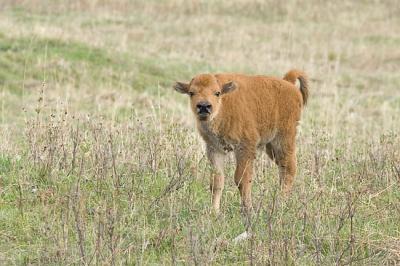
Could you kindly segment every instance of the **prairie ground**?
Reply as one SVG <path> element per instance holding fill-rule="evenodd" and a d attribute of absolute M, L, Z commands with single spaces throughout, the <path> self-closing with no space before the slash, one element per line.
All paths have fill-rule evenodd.
<path fill-rule="evenodd" d="M 137 264 L 144 265 L 196 264 L 324 265 L 369 264 L 393 265 L 400 262 L 400 4 L 396 1 L 280 1 L 155 1 L 101 0 L 97 1 L 3 0 L 0 7 L 0 265 L 23 264 Z M 172 91 L 174 80 L 188 81 L 194 74 L 206 72 L 236 72 L 282 76 L 291 68 L 304 69 L 311 79 L 309 104 L 303 114 L 298 136 L 298 172 L 291 198 L 285 198 L 280 194 L 276 168 L 265 154 L 259 153 L 253 189 L 255 212 L 251 225 L 252 238 L 236 244 L 231 240 L 245 230 L 240 213 L 240 197 L 233 181 L 233 158 L 226 164 L 227 175 L 220 216 L 210 214 L 210 195 L 208 188 L 210 170 L 185 97 Z"/>

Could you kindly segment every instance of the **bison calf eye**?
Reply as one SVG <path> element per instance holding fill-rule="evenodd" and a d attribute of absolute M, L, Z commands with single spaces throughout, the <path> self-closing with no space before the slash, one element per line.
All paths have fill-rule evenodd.
<path fill-rule="evenodd" d="M 194 94 L 194 92 L 189 92 L 189 95 L 191 98 Z"/>
<path fill-rule="evenodd" d="M 216 91 L 215 96 L 219 97 L 221 93 L 219 92 L 217 92 Z"/>

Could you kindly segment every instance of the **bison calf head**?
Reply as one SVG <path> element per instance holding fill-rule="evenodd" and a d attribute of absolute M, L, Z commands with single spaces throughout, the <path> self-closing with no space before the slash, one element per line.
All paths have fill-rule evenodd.
<path fill-rule="evenodd" d="M 180 82 L 178 82 L 174 85 L 174 89 L 180 93 L 186 94 L 190 96 L 191 108 L 197 118 L 201 121 L 205 121 L 212 120 L 218 113 L 221 107 L 221 102 L 224 95 L 236 89 L 237 85 L 233 81 L 222 84 L 214 75 L 208 74 L 203 74 L 195 77 L 189 84 Z"/>

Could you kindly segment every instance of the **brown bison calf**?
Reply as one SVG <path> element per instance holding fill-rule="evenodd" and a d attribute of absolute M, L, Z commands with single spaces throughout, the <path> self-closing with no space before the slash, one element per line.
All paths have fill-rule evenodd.
<path fill-rule="evenodd" d="M 192 109 L 196 117 L 198 130 L 206 143 L 207 155 L 213 167 L 213 174 L 210 181 L 210 186 L 214 211 L 218 212 L 220 207 L 220 201 L 224 184 L 224 160 L 228 152 L 234 151 L 236 159 L 235 183 L 239 187 L 243 207 L 248 211 L 251 207 L 251 186 L 253 171 L 253 162 L 256 156 L 257 148 L 264 149 L 271 159 L 275 161 L 279 168 L 280 181 L 284 192 L 290 192 L 296 171 L 296 158 L 295 147 L 296 127 L 300 119 L 302 108 L 307 103 L 308 93 L 308 80 L 303 72 L 295 70 L 290 70 L 283 79 L 264 76 L 250 76 L 238 74 L 202 74 L 193 78 L 189 84 L 177 82 L 174 87 L 176 91 L 189 95 Z M 295 86 L 297 79 L 300 83 L 299 88 Z"/>

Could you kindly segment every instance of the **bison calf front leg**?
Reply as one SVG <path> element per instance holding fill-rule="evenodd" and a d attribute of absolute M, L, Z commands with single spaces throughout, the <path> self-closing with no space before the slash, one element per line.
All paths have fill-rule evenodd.
<path fill-rule="evenodd" d="M 207 155 L 210 161 L 212 168 L 212 173 L 210 179 L 210 190 L 212 194 L 212 203 L 213 209 L 215 213 L 219 213 L 220 207 L 220 203 L 224 186 L 224 166 L 225 154 L 217 151 L 211 147 L 207 147 Z"/>
<path fill-rule="evenodd" d="M 255 158 L 255 147 L 254 150 L 250 149 L 241 149 L 236 152 L 236 158 L 237 164 L 235 174 L 235 182 L 238 187 L 240 192 L 243 210 L 247 213 L 251 212 L 252 206 L 251 193 L 251 189 L 253 170 L 253 162 Z"/>

